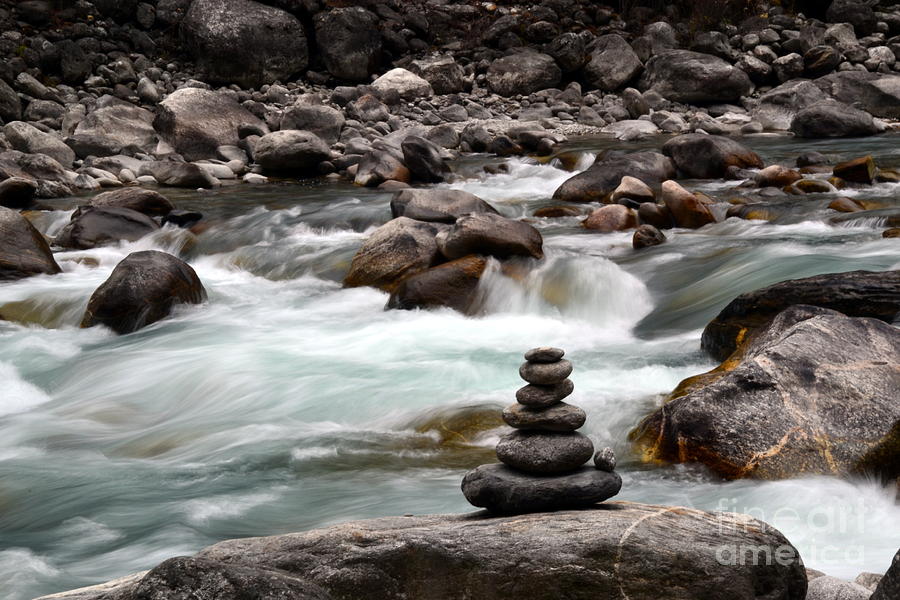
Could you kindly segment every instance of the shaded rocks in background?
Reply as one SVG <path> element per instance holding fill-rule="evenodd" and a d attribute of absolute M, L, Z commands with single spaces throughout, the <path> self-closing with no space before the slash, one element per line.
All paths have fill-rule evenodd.
<path fill-rule="evenodd" d="M 736 140 L 727 137 L 699 134 L 685 134 L 670 139 L 662 147 L 663 154 L 670 157 L 682 176 L 690 178 L 717 178 L 725 176 L 730 166 L 742 169 L 763 167 L 763 162 L 760 156 Z"/>
<path fill-rule="evenodd" d="M 632 48 L 621 36 L 614 34 L 601 36 L 594 41 L 589 61 L 584 67 L 583 74 L 585 82 L 590 86 L 605 91 L 614 91 L 620 89 L 635 78 L 644 67 Z"/>
<path fill-rule="evenodd" d="M 296 176 L 307 176 L 315 173 L 318 165 L 330 157 L 329 147 L 325 142 L 313 133 L 308 131 L 288 130 L 283 130 L 266 134 L 258 140 L 254 149 L 254 159 L 262 167 L 265 172 L 279 174 L 288 174 Z"/>
<path fill-rule="evenodd" d="M 747 74 L 718 57 L 685 50 L 673 50 L 654 56 L 648 61 L 640 81 L 641 90 L 654 90 L 670 101 L 696 103 L 728 102 L 737 100 L 751 92 L 753 86 Z"/>
<path fill-rule="evenodd" d="M 381 63 L 382 41 L 378 26 L 378 16 L 362 7 L 346 7 L 318 13 L 315 18 L 315 35 L 319 52 L 329 73 L 336 79 L 353 82 L 359 82 L 368 80 L 369 75 L 375 72 Z"/>
<path fill-rule="evenodd" d="M 556 86 L 561 80 L 561 71 L 551 56 L 533 51 L 523 51 L 496 60 L 492 62 L 487 72 L 487 83 L 492 91 L 503 96 L 525 95 Z"/>

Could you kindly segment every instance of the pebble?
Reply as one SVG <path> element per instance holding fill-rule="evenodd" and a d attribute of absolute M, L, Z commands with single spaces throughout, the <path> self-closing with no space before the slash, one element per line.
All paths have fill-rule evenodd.
<path fill-rule="evenodd" d="M 616 458 L 613 449 L 609 447 L 605 447 L 594 455 L 594 464 L 596 469 L 607 472 L 614 472 L 616 465 Z"/>
<path fill-rule="evenodd" d="M 499 460 L 513 468 L 529 473 L 542 474 L 561 474 L 570 472 L 585 464 L 593 454 L 593 445 L 590 439 L 580 433 L 551 433 L 536 431 L 515 431 L 501 438 L 496 448 L 496 453 Z"/>
<path fill-rule="evenodd" d="M 529 384 L 516 391 L 516 400 L 521 404 L 533 408 L 543 408 L 551 406 L 559 402 L 573 393 L 574 389 L 574 384 L 570 379 L 566 379 L 561 382 L 553 385 L 539 385 Z"/>
<path fill-rule="evenodd" d="M 572 373 L 573 367 L 571 363 L 567 360 L 562 360 L 552 363 L 535 363 L 529 362 L 523 363 L 519 370 L 520 377 L 531 384 L 544 385 L 550 385 L 559 383 L 563 381 Z"/>
<path fill-rule="evenodd" d="M 501 415 L 508 425 L 517 429 L 550 431 L 555 432 L 568 432 L 577 430 L 583 425 L 586 419 L 586 414 L 584 410 L 576 406 L 560 402 L 548 408 L 538 409 L 526 407 L 521 404 L 514 404 L 506 408 Z"/>
<path fill-rule="evenodd" d="M 565 353 L 565 351 L 561 349 L 552 347 L 539 347 L 530 350 L 525 353 L 524 357 L 528 362 L 537 363 L 552 363 L 561 360 Z"/>

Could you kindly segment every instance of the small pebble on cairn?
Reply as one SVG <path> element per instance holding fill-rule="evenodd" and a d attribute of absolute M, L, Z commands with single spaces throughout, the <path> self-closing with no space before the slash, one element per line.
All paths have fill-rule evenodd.
<path fill-rule="evenodd" d="M 540 346 L 525 353 L 526 362 L 520 367 L 519 374 L 528 384 L 516 392 L 517 403 L 503 410 L 503 420 L 516 430 L 504 436 L 495 448 L 500 463 L 483 465 L 469 472 L 463 479 L 462 490 L 469 502 L 493 512 L 511 514 L 587 507 L 616 495 L 621 487 L 621 478 L 614 472 L 615 457 L 611 448 L 604 448 L 595 455 L 592 440 L 576 431 L 585 423 L 586 413 L 580 408 L 561 401 L 574 391 L 574 385 L 568 378 L 574 367 L 564 357 L 564 350 Z M 593 454 L 595 468 L 585 466 Z"/>

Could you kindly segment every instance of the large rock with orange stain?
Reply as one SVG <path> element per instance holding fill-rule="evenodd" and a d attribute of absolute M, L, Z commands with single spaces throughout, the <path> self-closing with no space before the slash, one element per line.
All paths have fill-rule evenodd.
<path fill-rule="evenodd" d="M 475 306 L 479 282 L 488 262 L 483 256 L 471 255 L 429 269 L 411 276 L 403 280 L 392 293 L 388 302 L 388 308 L 407 309 L 448 307 L 465 314 L 471 313 Z"/>
<path fill-rule="evenodd" d="M 900 475 L 900 404 L 896 401 L 900 384 L 900 330 L 878 319 L 851 317 L 824 308 L 798 305 L 781 312 L 765 330 L 757 332 L 716 370 L 682 383 L 668 402 L 644 419 L 631 435 L 646 458 L 672 462 L 701 462 L 724 478 L 784 478 L 807 474 L 847 475 L 870 472 L 890 480 Z"/>

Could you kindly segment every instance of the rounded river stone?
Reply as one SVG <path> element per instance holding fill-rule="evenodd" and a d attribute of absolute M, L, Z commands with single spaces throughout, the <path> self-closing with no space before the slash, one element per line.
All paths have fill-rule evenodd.
<path fill-rule="evenodd" d="M 530 408 L 520 404 L 514 404 L 506 408 L 502 415 L 504 420 L 508 425 L 517 429 L 550 431 L 555 432 L 568 432 L 577 430 L 583 425 L 586 419 L 586 412 L 579 407 L 564 403 L 558 403 L 548 408 Z"/>
<path fill-rule="evenodd" d="M 555 433 L 523 430 L 513 432 L 501 438 L 496 448 L 497 457 L 502 462 L 514 468 L 528 473 L 543 474 L 558 474 L 572 471 L 580 467 L 593 456 L 593 445 L 590 439 L 580 433 Z"/>
<path fill-rule="evenodd" d="M 495 463 L 480 466 L 466 474 L 462 482 L 462 491 L 468 501 L 475 506 L 485 508 L 495 513 L 517 514 L 531 512 L 564 510 L 588 507 L 613 497 L 620 491 L 622 482 L 618 474 L 598 470 L 588 466 L 563 476 L 541 476 L 522 473 L 503 464 Z"/>
<path fill-rule="evenodd" d="M 574 385 L 571 380 L 567 379 L 555 385 L 539 385 L 529 384 L 516 391 L 516 398 L 519 403 L 532 408 L 542 408 L 551 406 L 558 403 L 565 398 L 572 394 L 574 390 Z"/>
<path fill-rule="evenodd" d="M 540 363 L 552 363 L 561 360 L 565 353 L 565 351 L 561 349 L 553 347 L 537 347 L 526 352 L 524 356 L 527 362 Z"/>
<path fill-rule="evenodd" d="M 567 360 L 561 360 L 553 363 L 533 363 L 529 362 L 523 363 L 519 370 L 520 376 L 529 383 L 540 385 L 550 385 L 559 383 L 563 381 L 571 374 L 573 367 L 571 363 Z"/>
<path fill-rule="evenodd" d="M 605 447 L 594 455 L 594 464 L 596 469 L 603 471 L 610 472 L 614 471 L 616 464 L 616 458 L 613 449 L 609 447 Z"/>

